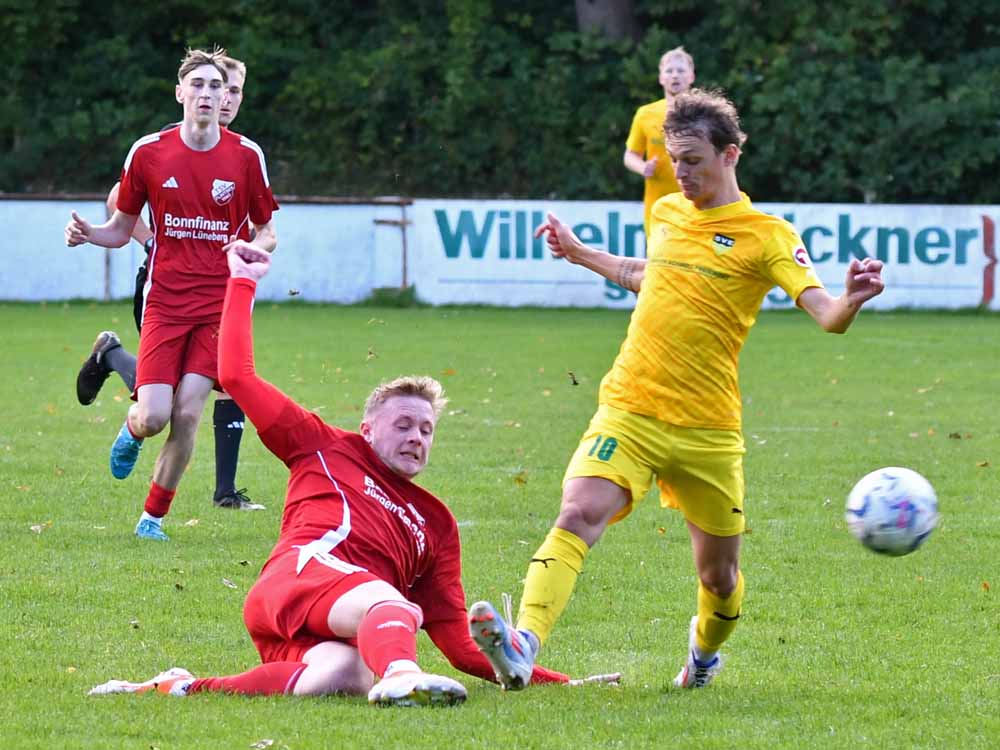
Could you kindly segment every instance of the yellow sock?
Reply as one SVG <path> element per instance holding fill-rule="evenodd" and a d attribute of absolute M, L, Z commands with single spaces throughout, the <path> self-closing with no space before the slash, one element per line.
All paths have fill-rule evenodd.
<path fill-rule="evenodd" d="M 531 630 L 544 643 L 569 600 L 572 594 L 585 557 L 589 550 L 585 542 L 573 533 L 553 527 L 530 561 L 519 609 L 517 628 Z"/>
<path fill-rule="evenodd" d="M 735 629 L 740 615 L 744 589 L 744 578 L 740 570 L 735 590 L 726 598 L 720 598 L 708 590 L 699 581 L 698 598 L 698 617 L 696 637 L 697 646 L 706 654 L 717 652 Z"/>

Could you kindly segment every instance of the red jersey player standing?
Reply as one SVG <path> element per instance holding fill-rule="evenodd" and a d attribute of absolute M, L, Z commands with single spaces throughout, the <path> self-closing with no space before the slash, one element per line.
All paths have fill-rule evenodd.
<path fill-rule="evenodd" d="M 127 243 L 144 204 L 150 204 L 155 245 L 150 253 L 146 303 L 138 356 L 134 403 L 111 449 L 111 473 L 120 480 L 128 476 L 135 464 L 143 440 L 170 425 L 170 433 L 159 454 L 143 513 L 135 529 L 139 537 L 167 541 L 161 526 L 192 452 L 196 431 L 209 393 L 217 383 L 218 328 L 228 272 L 223 248 L 245 246 L 269 252 L 278 244 L 271 218 L 277 207 L 269 185 L 264 157 L 259 147 L 247 138 L 220 128 L 219 113 L 227 76 L 224 51 L 189 50 L 178 72 L 177 101 L 183 105 L 184 118 L 177 128 L 145 136 L 134 143 L 123 166 L 116 212 L 102 225 L 92 226 L 74 212 L 65 232 L 68 246 L 90 243 L 115 248 Z M 249 242 L 251 225 L 255 232 L 253 243 Z"/>
<path fill-rule="evenodd" d="M 455 704 L 465 700 L 467 690 L 454 679 L 421 671 L 416 662 L 416 631 L 422 626 L 455 668 L 486 680 L 494 680 L 494 670 L 469 636 L 460 570 L 461 554 L 456 521 L 444 503 L 411 481 L 427 464 L 438 418 L 446 402 L 440 383 L 429 377 L 402 377 L 377 387 L 367 399 L 359 434 L 333 427 L 255 374 L 251 319 L 256 284 L 270 266 L 268 254 L 235 242 L 228 255 L 231 270 L 219 342 L 221 382 L 256 426 L 261 440 L 290 470 L 280 537 L 244 605 L 244 621 L 264 664 L 240 675 L 196 679 L 184 669 L 171 669 L 141 684 L 114 680 L 93 689 L 92 694 L 157 691 L 178 696 L 207 691 L 254 695 L 269 694 L 322 695 L 336 693 L 367 694 L 370 703 L 389 705 Z M 569 682 L 565 675 L 534 666 L 533 682 Z M 618 675 L 603 675 L 572 682 L 615 682 Z"/>

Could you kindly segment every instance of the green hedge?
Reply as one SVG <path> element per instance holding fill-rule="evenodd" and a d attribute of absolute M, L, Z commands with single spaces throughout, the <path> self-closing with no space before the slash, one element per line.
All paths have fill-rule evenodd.
<path fill-rule="evenodd" d="M 642 186 L 620 163 L 633 108 L 662 95 L 656 81 L 656 63 L 662 51 L 681 43 L 696 57 L 698 84 L 724 88 L 740 107 L 749 139 L 741 165 L 742 184 L 757 200 L 1000 203 L 1000 2 L 842 0 L 838 3 L 780 0 L 634 2 L 641 39 L 620 42 L 577 31 L 573 4 L 525 0 L 381 1 L 359 9 L 352 2 L 311 0 L 158 3 L 1 0 L 0 29 L 8 50 L 8 83 L 0 97 L 0 191 L 27 192 L 104 190 L 113 182 L 132 140 L 179 117 L 173 94 L 176 68 L 184 47 L 223 44 L 249 64 L 247 97 L 236 128 L 264 146 L 277 192 L 337 195 L 473 196 L 584 199 L 638 199 Z"/>

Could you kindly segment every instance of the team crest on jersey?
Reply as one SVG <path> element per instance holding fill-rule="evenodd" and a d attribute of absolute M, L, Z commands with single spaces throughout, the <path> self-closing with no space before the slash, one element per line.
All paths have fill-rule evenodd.
<path fill-rule="evenodd" d="M 793 257 L 796 263 L 802 267 L 809 268 L 811 267 L 811 260 L 807 250 L 803 247 L 798 247 L 793 253 Z"/>
<path fill-rule="evenodd" d="M 218 205 L 223 206 L 229 203 L 233 198 L 235 191 L 235 182 L 215 179 L 212 185 L 212 198 Z"/>
<path fill-rule="evenodd" d="M 717 254 L 721 255 L 727 253 L 734 247 L 735 239 L 721 234 L 715 234 L 713 241 L 713 246 Z"/>

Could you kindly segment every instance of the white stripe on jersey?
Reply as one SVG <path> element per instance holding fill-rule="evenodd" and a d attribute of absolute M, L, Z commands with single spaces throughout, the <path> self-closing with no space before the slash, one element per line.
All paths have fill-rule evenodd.
<path fill-rule="evenodd" d="M 261 148 L 253 141 L 241 135 L 240 140 L 241 145 L 249 148 L 257 154 L 264 180 L 265 186 L 269 188 L 269 179 L 264 154 Z"/>
<path fill-rule="evenodd" d="M 317 455 L 327 476 L 333 484 L 336 491 L 341 496 L 343 503 L 343 513 L 341 525 L 336 529 L 330 529 L 322 537 L 304 545 L 297 545 L 299 552 L 295 573 L 299 574 L 310 559 L 319 555 L 328 555 L 338 545 L 345 540 L 351 531 L 350 520 L 350 509 L 346 496 L 330 473 L 321 451 L 316 451 Z"/>
<path fill-rule="evenodd" d="M 160 138 L 160 133 L 155 133 L 144 136 L 136 141 L 135 141 L 127 155 L 123 168 L 123 172 L 127 173 L 129 169 L 132 159 L 136 151 L 142 146 L 157 142 Z"/>

